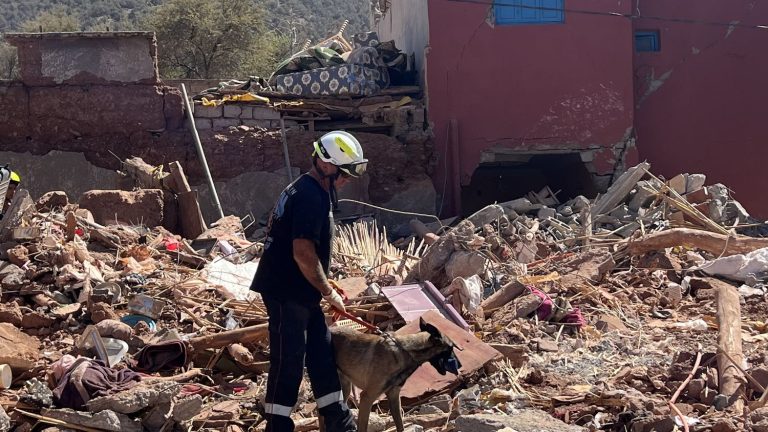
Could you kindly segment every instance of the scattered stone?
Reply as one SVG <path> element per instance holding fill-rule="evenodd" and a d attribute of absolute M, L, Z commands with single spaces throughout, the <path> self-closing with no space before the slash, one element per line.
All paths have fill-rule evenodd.
<path fill-rule="evenodd" d="M 636 420 L 632 425 L 631 432 L 671 432 L 677 429 L 677 427 L 673 418 L 667 415 L 658 415 Z"/>
<path fill-rule="evenodd" d="M 4 304 L 0 302 L 0 323 L 8 323 L 18 327 L 21 326 L 22 318 L 22 313 L 20 308 L 18 304 L 14 302 Z"/>
<path fill-rule="evenodd" d="M 96 324 L 96 327 L 101 337 L 108 337 L 128 341 L 133 334 L 133 330 L 131 326 L 116 320 L 103 320 Z"/>
<path fill-rule="evenodd" d="M 53 405 L 53 394 L 46 384 L 36 378 L 32 378 L 24 383 L 24 388 L 20 395 L 20 401 L 38 407 L 49 407 Z"/>
<path fill-rule="evenodd" d="M 41 212 L 49 212 L 54 209 L 61 209 L 67 206 L 69 202 L 66 192 L 62 191 L 51 191 L 42 195 L 37 201 L 35 205 L 37 210 Z"/>
<path fill-rule="evenodd" d="M 181 385 L 174 382 L 161 381 L 150 383 L 142 383 L 128 390 L 123 391 L 110 396 L 100 397 L 90 400 L 87 404 L 88 409 L 92 412 L 99 412 L 105 410 L 112 410 L 118 413 L 125 414 L 132 414 L 142 410 L 150 406 L 168 403 L 180 392 Z"/>
<path fill-rule="evenodd" d="M 623 332 L 628 330 L 624 323 L 623 323 L 621 319 L 613 315 L 607 314 L 602 314 L 599 318 L 595 325 L 597 329 L 603 332 L 618 331 Z"/>
<path fill-rule="evenodd" d="M 749 373 L 756 381 L 762 385 L 764 389 L 768 387 L 768 367 L 764 366 L 760 366 L 750 369 Z M 752 384 L 749 385 L 754 387 Z M 759 390 L 758 388 L 754 390 Z"/>
<path fill-rule="evenodd" d="M 35 329 L 50 328 L 56 323 L 56 319 L 48 316 L 40 312 L 35 311 L 35 312 L 28 313 L 23 315 L 21 324 L 22 328 L 29 329 Z"/>
<path fill-rule="evenodd" d="M 727 419 L 720 419 L 714 424 L 712 428 L 712 432 L 736 432 L 742 430 L 734 424 L 731 420 Z"/>
<path fill-rule="evenodd" d="M 123 432 L 143 432 L 141 422 L 133 420 L 126 416 L 109 410 L 105 410 L 97 413 L 91 413 L 81 412 L 70 409 L 44 409 L 41 413 L 42 415 L 84 427 L 97 429 L 106 431 Z"/>
<path fill-rule="evenodd" d="M 90 313 L 92 321 L 97 324 L 103 321 L 108 320 L 119 320 L 119 317 L 112 307 L 108 304 L 102 302 L 91 304 L 91 311 Z"/>
<path fill-rule="evenodd" d="M 151 227 L 163 225 L 164 206 L 163 193 L 160 189 L 143 189 L 135 191 L 105 190 L 94 190 L 86 192 L 79 198 L 79 206 L 91 211 L 96 222 L 103 225 L 115 224 L 140 225 Z"/>
<path fill-rule="evenodd" d="M 33 368 L 35 363 L 40 358 L 40 343 L 37 339 L 27 335 L 12 325 L 7 323 L 0 323 L 0 364 L 9 364 L 13 370 L 26 371 Z"/>
<path fill-rule="evenodd" d="M 21 245 L 17 245 L 7 251 L 8 256 L 8 260 L 13 264 L 19 267 L 23 267 L 29 260 L 29 251 L 25 246 Z"/>
<path fill-rule="evenodd" d="M 697 397 L 705 387 L 706 383 L 704 379 L 697 378 L 699 379 L 693 379 L 689 382 L 687 386 L 687 393 L 693 397 Z"/>
<path fill-rule="evenodd" d="M 539 339 L 535 341 L 537 344 L 537 348 L 539 352 L 558 352 L 559 348 L 557 343 L 553 341 L 545 339 Z"/>
<path fill-rule="evenodd" d="M 763 407 L 755 410 L 750 413 L 750 418 L 753 423 L 758 423 L 768 421 L 768 407 Z"/>
<path fill-rule="evenodd" d="M 523 410 L 519 412 L 511 415 L 485 414 L 463 415 L 457 418 L 455 422 L 457 431 L 488 432 L 496 432 L 505 428 L 509 428 L 518 432 L 576 432 L 585 431 L 583 427 L 569 425 L 553 417 L 547 413 L 539 410 Z"/>

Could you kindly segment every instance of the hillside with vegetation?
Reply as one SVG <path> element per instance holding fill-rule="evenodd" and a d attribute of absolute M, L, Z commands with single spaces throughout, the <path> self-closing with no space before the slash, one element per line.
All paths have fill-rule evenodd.
<path fill-rule="evenodd" d="M 0 10 L 0 32 L 108 31 L 151 30 L 157 32 L 161 73 L 164 78 L 242 78 L 268 75 L 277 63 L 300 48 L 308 38 L 316 42 L 337 31 L 345 19 L 350 21 L 346 34 L 350 35 L 367 29 L 370 10 L 370 0 L 7 0 Z M 3 42 L 0 46 L 0 79 L 12 79 L 17 73 L 13 50 Z"/>

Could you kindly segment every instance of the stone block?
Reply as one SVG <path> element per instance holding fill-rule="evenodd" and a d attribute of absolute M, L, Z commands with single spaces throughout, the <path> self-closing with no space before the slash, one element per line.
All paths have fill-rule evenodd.
<path fill-rule="evenodd" d="M 212 119 L 208 118 L 195 118 L 195 123 L 197 130 L 210 130 L 213 128 Z"/>
<path fill-rule="evenodd" d="M 7 323 L 0 323 L 0 364 L 8 364 L 14 371 L 21 372 L 26 372 L 32 368 L 41 355 L 40 342 L 35 338 L 27 335 L 11 324 Z"/>
<path fill-rule="evenodd" d="M 254 106 L 252 112 L 252 118 L 259 120 L 280 120 L 280 113 L 277 111 L 271 108 L 259 106 Z"/>
<path fill-rule="evenodd" d="M 212 130 L 221 130 L 226 129 L 233 126 L 240 126 L 240 119 L 236 118 L 216 118 L 212 120 Z"/>
<path fill-rule="evenodd" d="M 690 193 L 694 192 L 703 188 L 706 182 L 706 175 L 702 174 L 691 174 L 687 176 L 686 187 L 686 193 Z"/>
<path fill-rule="evenodd" d="M 627 328 L 624 324 L 621 319 L 613 315 L 604 314 L 600 316 L 600 317 L 595 326 L 599 330 L 603 332 L 618 331 L 627 331 Z"/>
<path fill-rule="evenodd" d="M 710 198 L 709 192 L 707 188 L 702 187 L 700 189 L 690 192 L 684 196 L 689 203 L 695 204 L 699 204 L 707 202 Z M 707 212 L 704 213 L 707 214 Z"/>
<path fill-rule="evenodd" d="M 242 111 L 241 106 L 234 104 L 224 104 L 223 107 L 223 114 L 225 118 L 240 118 Z"/>
<path fill-rule="evenodd" d="M 685 194 L 686 192 L 687 178 L 688 174 L 679 174 L 667 182 L 668 186 L 680 194 Z"/>
<path fill-rule="evenodd" d="M 145 189 L 136 191 L 104 190 L 94 190 L 84 193 L 79 200 L 79 207 L 90 210 L 96 222 L 103 225 L 115 224 L 142 225 L 153 228 L 162 225 L 164 213 L 163 191 L 156 189 Z"/>
<path fill-rule="evenodd" d="M 242 121 L 243 125 L 250 126 L 248 127 L 267 128 L 271 128 L 273 123 L 269 120 L 251 119 L 245 119 L 243 120 Z"/>
<path fill-rule="evenodd" d="M 199 117 L 204 118 L 219 118 L 223 116 L 223 106 L 211 106 L 195 105 L 194 110 L 194 117 L 197 118 Z"/>
<path fill-rule="evenodd" d="M 253 117 L 253 108 L 254 107 L 245 105 L 240 107 L 241 109 L 240 118 L 243 119 L 252 119 Z"/>
<path fill-rule="evenodd" d="M 539 220 L 543 220 L 551 218 L 554 218 L 556 215 L 556 210 L 552 208 L 546 207 L 539 209 L 538 214 L 537 212 L 537 217 Z"/>

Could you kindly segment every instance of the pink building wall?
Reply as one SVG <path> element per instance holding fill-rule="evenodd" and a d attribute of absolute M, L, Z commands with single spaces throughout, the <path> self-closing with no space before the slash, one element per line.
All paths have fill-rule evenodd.
<path fill-rule="evenodd" d="M 492 6 L 437 0 L 429 0 L 429 46 L 426 56 L 426 86 L 429 116 L 434 125 L 438 161 L 434 178 L 439 193 L 446 184 L 444 213 L 460 211 L 459 193 L 461 186 L 468 184 L 484 152 L 562 152 L 591 150 L 585 159 L 597 175 L 611 174 L 624 155 L 625 148 L 630 145 L 633 122 L 633 41 L 631 20 L 621 18 L 565 13 L 565 24 L 493 25 Z M 630 13 L 631 3 L 619 0 L 566 0 L 567 8 Z"/>
<path fill-rule="evenodd" d="M 706 174 L 710 183 L 721 182 L 733 189 L 734 195 L 753 215 L 768 219 L 768 201 L 765 190 L 768 186 L 768 78 L 768 29 L 759 29 L 641 20 L 636 20 L 636 29 L 659 30 L 661 51 L 635 53 L 635 125 L 640 158 L 649 160 L 654 171 L 669 177 L 681 172 L 698 172 Z M 768 3 L 751 0 L 643 0 L 638 4 L 641 15 L 691 19 L 708 22 L 738 23 L 742 25 L 768 24 Z"/>

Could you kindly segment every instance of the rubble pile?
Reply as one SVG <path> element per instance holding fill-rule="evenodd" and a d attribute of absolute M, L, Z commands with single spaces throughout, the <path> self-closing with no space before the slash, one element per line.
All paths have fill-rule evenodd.
<path fill-rule="evenodd" d="M 768 373 L 765 283 L 768 272 L 768 239 L 760 238 L 767 226 L 751 218 L 722 185 L 708 185 L 702 175 L 682 175 L 666 181 L 651 175 L 646 163 L 626 171 L 606 193 L 591 200 L 581 196 L 561 203 L 549 188 L 510 202 L 491 205 L 463 220 L 410 222 L 412 234 L 393 241 L 370 220 L 338 226 L 331 274 L 347 295 L 349 318 L 327 313 L 332 324 L 366 331 L 364 323 L 398 334 L 418 331 L 419 317 L 436 326 L 460 348 L 461 375 L 440 375 L 427 364 L 416 371 L 401 390 L 407 430 L 506 431 L 707 431 L 768 430 Z M 231 432 L 263 429 L 262 400 L 268 366 L 267 316 L 259 297 L 248 289 L 263 247 L 258 238 L 248 239 L 239 218 L 229 216 L 208 227 L 200 223 L 194 203 L 184 200 L 184 238 L 164 228 L 93 218 L 107 206 L 136 206 L 123 191 L 92 195 L 75 205 L 64 192 L 52 192 L 34 202 L 20 190 L 0 226 L 0 431 L 63 430 L 131 431 L 218 430 Z M 294 415 L 298 431 L 319 428 L 309 384 L 305 379 Z M 382 431 L 394 427 L 384 399 L 371 416 L 371 430 Z M 155 170 L 143 170 L 145 184 L 165 192 L 176 190 Z M 143 220 L 160 222 L 149 213 Z"/>

